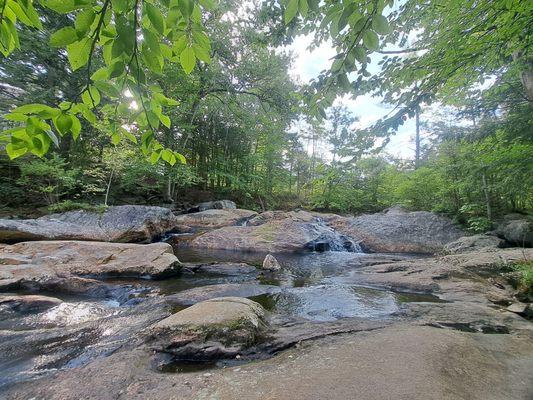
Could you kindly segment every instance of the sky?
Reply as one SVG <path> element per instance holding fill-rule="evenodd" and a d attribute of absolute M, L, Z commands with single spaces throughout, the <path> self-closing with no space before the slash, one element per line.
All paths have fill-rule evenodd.
<path fill-rule="evenodd" d="M 336 53 L 331 43 L 322 43 L 317 49 L 309 50 L 312 39 L 311 35 L 302 35 L 297 37 L 291 45 L 285 47 L 283 51 L 292 51 L 294 59 L 289 73 L 296 82 L 303 84 L 318 76 L 321 71 L 330 67 L 332 58 Z M 345 105 L 359 120 L 357 128 L 366 128 L 388 113 L 391 108 L 381 103 L 380 99 L 368 95 L 360 96 L 354 99 L 347 95 L 336 100 L 334 105 Z M 409 159 L 414 158 L 414 141 L 415 127 L 414 118 L 405 122 L 391 139 L 385 150 L 396 158 Z M 431 111 L 429 110 L 422 114 L 422 120 L 430 117 Z M 426 137 L 428 133 L 421 129 L 422 138 Z M 377 72 L 377 63 L 373 67 Z M 372 72 L 372 64 L 369 69 Z M 326 154 L 327 149 L 323 149 Z"/>

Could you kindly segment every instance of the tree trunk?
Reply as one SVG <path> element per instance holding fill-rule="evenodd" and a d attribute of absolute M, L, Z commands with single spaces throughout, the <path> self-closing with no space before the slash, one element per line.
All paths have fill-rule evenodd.
<path fill-rule="evenodd" d="M 416 134 L 415 139 L 415 169 L 418 169 L 420 165 L 420 117 L 419 110 L 418 107 L 415 111 Z"/>
<path fill-rule="evenodd" d="M 487 183 L 486 174 L 484 170 L 482 173 L 483 192 L 484 192 L 486 208 L 487 218 L 492 221 L 492 211 L 490 201 L 490 197 Z"/>

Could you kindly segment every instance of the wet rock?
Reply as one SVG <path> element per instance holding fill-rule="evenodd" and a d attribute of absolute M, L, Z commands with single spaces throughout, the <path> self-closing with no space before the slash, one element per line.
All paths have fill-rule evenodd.
<path fill-rule="evenodd" d="M 470 236 L 465 236 L 460 238 L 455 241 L 449 243 L 444 246 L 444 251 L 447 253 L 455 254 L 481 250 L 482 249 L 487 250 L 492 249 L 496 249 L 504 247 L 504 241 L 498 237 L 481 234 Z"/>
<path fill-rule="evenodd" d="M 397 207 L 393 207 L 381 213 L 363 215 L 353 218 L 340 217 L 331 219 L 328 224 L 342 234 L 361 242 L 368 250 L 376 252 L 391 252 L 434 253 L 442 250 L 447 243 L 454 241 L 465 235 L 450 220 L 437 214 L 423 211 L 409 212 Z"/>
<path fill-rule="evenodd" d="M 127 205 L 107 208 L 103 213 L 80 210 L 46 216 L 37 219 L 19 220 L 0 219 L 0 242 L 8 243 L 32 240 L 80 240 L 118 242 L 149 242 L 166 232 L 179 229 L 180 223 L 175 215 L 168 208 Z"/>
<path fill-rule="evenodd" d="M 60 299 L 53 297 L 38 295 L 27 295 L 8 294 L 4 295 L 0 295 L 0 316 L 5 313 L 19 313 L 23 314 L 31 312 L 39 312 L 58 305 L 62 303 Z"/>
<path fill-rule="evenodd" d="M 267 254 L 263 261 L 262 267 L 264 270 L 273 271 L 277 271 L 281 269 L 281 265 L 280 264 L 275 257 L 271 254 Z"/>
<path fill-rule="evenodd" d="M 193 360 L 209 360 L 223 358 L 234 357 L 257 342 L 258 338 L 263 334 L 267 326 L 264 309 L 257 303 L 247 299 L 238 297 L 224 297 L 201 302 L 174 314 L 153 325 L 149 331 L 150 338 L 154 341 L 152 347 L 161 352 L 172 354 L 176 359 Z"/>
<path fill-rule="evenodd" d="M 530 217 L 518 214 L 511 214 L 505 216 L 503 220 L 497 228 L 496 232 L 512 244 L 519 246 L 524 246 L 529 247 L 533 246 L 533 219 Z"/>
<path fill-rule="evenodd" d="M 165 299 L 168 303 L 175 305 L 190 305 L 215 298 L 228 297 L 252 297 L 267 294 L 278 293 L 282 290 L 279 287 L 271 285 L 260 285 L 256 283 L 230 283 L 226 284 L 218 284 L 198 287 L 182 291 L 172 295 L 166 296 Z"/>
<path fill-rule="evenodd" d="M 214 230 L 197 237 L 189 243 L 194 247 L 203 248 L 246 251 L 269 252 L 294 252 L 310 250 L 309 243 L 318 239 L 329 242 L 331 247 L 335 247 L 340 235 L 331 228 L 320 222 L 307 222 L 289 217 L 281 219 L 271 219 L 259 225 L 226 227 Z"/>
<path fill-rule="evenodd" d="M 0 264 L 3 264 L 0 273 L 0 287 L 9 288 L 34 285 L 41 288 L 44 284 L 47 288 L 56 281 L 66 285 L 65 279 L 77 283 L 79 279 L 69 279 L 73 277 L 85 276 L 114 277 L 161 278 L 175 275 L 180 272 L 181 264 L 173 254 L 171 245 L 164 243 L 157 243 L 144 245 L 136 244 L 125 244 L 101 242 L 57 241 L 37 241 L 33 242 L 24 242 L 0 248 Z M 18 262 L 12 263 L 13 258 Z"/>
<path fill-rule="evenodd" d="M 240 224 L 257 214 L 253 211 L 238 209 L 210 209 L 205 211 L 189 214 L 184 214 L 177 216 L 177 219 L 180 224 L 197 229 L 213 229 L 227 226 L 231 226 Z"/>

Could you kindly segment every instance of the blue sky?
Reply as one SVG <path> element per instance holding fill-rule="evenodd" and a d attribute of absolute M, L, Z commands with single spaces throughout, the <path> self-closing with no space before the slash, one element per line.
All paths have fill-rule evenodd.
<path fill-rule="evenodd" d="M 311 52 L 308 48 L 312 40 L 312 36 L 298 36 L 291 45 L 286 47 L 285 49 L 292 52 L 294 56 L 292 66 L 290 72 L 292 78 L 299 83 L 307 83 L 313 78 L 317 77 L 322 70 L 329 68 L 332 62 L 331 59 L 336 54 L 335 50 L 330 43 L 324 43 Z M 359 118 L 358 127 L 364 128 L 372 124 L 389 112 L 390 108 L 383 104 L 379 98 L 375 98 L 365 95 L 355 99 L 345 96 L 336 100 L 335 104 L 341 104 L 346 106 L 353 114 Z M 414 119 L 406 121 L 406 122 L 391 139 L 390 143 L 385 147 L 387 152 L 396 157 L 410 159 L 414 157 L 414 136 L 415 128 Z M 370 68 L 370 72 L 377 71 L 377 59 Z M 425 136 L 426 133 L 422 131 L 421 135 Z M 421 117 L 428 117 L 427 113 Z M 326 153 L 328 149 L 323 149 Z"/>

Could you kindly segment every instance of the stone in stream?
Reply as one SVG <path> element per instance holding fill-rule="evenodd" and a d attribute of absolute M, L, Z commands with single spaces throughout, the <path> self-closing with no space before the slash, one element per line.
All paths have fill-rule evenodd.
<path fill-rule="evenodd" d="M 153 340 L 152 347 L 158 351 L 171 354 L 177 359 L 190 360 L 207 360 L 234 357 L 257 342 L 258 338 L 265 332 L 267 326 L 265 312 L 261 305 L 248 299 L 237 297 L 222 297 L 201 302 L 174 314 L 153 325 L 149 330 L 149 337 Z"/>
<path fill-rule="evenodd" d="M 63 241 L 36 241 L 19 243 L 0 247 L 0 289 L 7 290 L 22 288 L 39 288 L 54 287 L 67 289 L 72 285 L 76 286 L 86 276 L 105 277 L 162 278 L 177 275 L 181 268 L 181 264 L 174 254 L 170 245 L 165 243 L 157 243 L 144 245 L 98 242 Z M 82 282 L 82 287 L 86 284 L 99 286 L 94 282 L 90 280 Z"/>
<path fill-rule="evenodd" d="M 276 258 L 271 254 L 267 254 L 264 259 L 262 265 L 262 269 L 270 271 L 277 271 L 281 269 L 282 268 L 280 264 Z"/>
<path fill-rule="evenodd" d="M 197 287 L 179 292 L 165 297 L 165 301 L 172 305 L 185 306 L 216 298 L 225 297 L 253 297 L 266 294 L 278 293 L 282 291 L 278 286 L 270 285 L 263 285 L 256 283 L 224 283 Z"/>
<path fill-rule="evenodd" d="M 158 207 L 126 205 L 110 207 L 101 212 L 80 210 L 50 215 L 35 219 L 20 220 L 0 219 L 0 242 L 9 243 L 33 240 L 79 240 L 117 242 L 149 242 L 169 231 L 175 231 L 180 229 L 181 224 L 170 209 Z"/>

